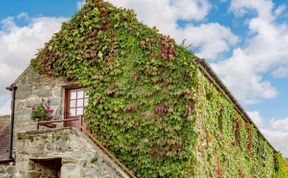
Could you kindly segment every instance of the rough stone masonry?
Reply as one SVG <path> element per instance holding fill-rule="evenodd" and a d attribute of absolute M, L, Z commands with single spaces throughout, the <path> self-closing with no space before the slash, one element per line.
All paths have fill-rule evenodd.
<path fill-rule="evenodd" d="M 32 178 L 39 178 L 37 177 L 46 178 L 55 178 L 59 177 L 64 178 L 106 178 L 125 178 L 129 177 L 98 147 L 85 135 L 77 129 L 71 128 L 64 128 L 48 131 L 33 131 L 17 134 L 17 149 L 16 168 L 14 178 L 23 178 L 27 177 Z"/>

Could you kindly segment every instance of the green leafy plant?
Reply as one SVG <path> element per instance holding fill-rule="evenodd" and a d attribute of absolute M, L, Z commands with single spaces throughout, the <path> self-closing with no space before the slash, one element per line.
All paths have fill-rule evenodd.
<path fill-rule="evenodd" d="M 37 118 L 39 121 L 44 120 L 48 120 L 52 118 L 51 113 L 52 113 L 52 109 L 50 108 L 49 104 L 45 103 L 45 102 L 43 99 L 42 102 L 32 107 L 31 118 L 31 119 L 35 121 Z"/>
<path fill-rule="evenodd" d="M 41 120 L 47 120 L 49 118 L 48 113 L 48 112 L 44 106 L 40 105 L 38 106 L 33 109 L 32 108 L 31 119 L 35 121 L 36 119 Z"/>

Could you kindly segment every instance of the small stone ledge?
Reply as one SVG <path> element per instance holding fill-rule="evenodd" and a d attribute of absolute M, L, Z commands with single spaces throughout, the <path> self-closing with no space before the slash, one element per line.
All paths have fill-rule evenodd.
<path fill-rule="evenodd" d="M 57 132 L 65 130 L 76 130 L 75 128 L 71 127 L 67 127 L 63 128 L 60 128 L 48 130 L 35 130 L 23 132 L 21 133 L 21 132 L 17 134 L 40 134 L 46 133 Z"/>
<path fill-rule="evenodd" d="M 19 139 L 23 139 L 28 137 L 26 136 L 37 135 L 38 135 L 50 133 L 54 133 L 61 132 L 72 133 L 76 131 L 76 129 L 71 127 L 64 127 L 66 128 L 61 128 L 46 130 L 35 130 L 23 132 L 17 133 L 18 140 Z"/>

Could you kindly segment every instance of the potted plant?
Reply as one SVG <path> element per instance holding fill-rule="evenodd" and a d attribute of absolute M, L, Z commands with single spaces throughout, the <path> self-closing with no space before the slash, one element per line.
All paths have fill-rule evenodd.
<path fill-rule="evenodd" d="M 52 112 L 52 111 L 49 105 L 49 101 L 47 105 L 43 99 L 42 98 L 42 102 L 32 107 L 31 119 L 35 121 L 37 118 L 39 121 L 48 120 L 52 118 L 51 114 Z"/>

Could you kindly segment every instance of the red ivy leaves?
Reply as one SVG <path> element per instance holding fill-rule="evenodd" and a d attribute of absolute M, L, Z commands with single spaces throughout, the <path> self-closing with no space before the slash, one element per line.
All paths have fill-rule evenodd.
<path fill-rule="evenodd" d="M 175 145 L 177 153 L 178 152 L 179 152 L 183 150 L 183 145 L 182 144 L 177 142 L 173 140 L 174 141 L 170 141 L 169 144 L 169 150 L 172 150 L 174 146 Z"/>
<path fill-rule="evenodd" d="M 133 104 L 128 104 L 126 107 L 127 111 L 132 111 L 136 110 L 137 106 L 136 105 L 132 103 Z"/>
<path fill-rule="evenodd" d="M 195 103 L 190 103 L 186 105 L 186 109 L 187 109 L 189 113 L 193 112 L 195 105 Z"/>
<path fill-rule="evenodd" d="M 218 165 L 216 165 L 215 168 L 215 178 L 220 178 L 223 172 L 223 169 Z"/>
<path fill-rule="evenodd" d="M 100 30 L 105 31 L 109 29 L 109 26 L 110 22 L 108 21 L 104 21 L 102 24 L 102 25 Z"/>
<path fill-rule="evenodd" d="M 173 60 L 176 58 L 175 42 L 174 39 L 170 38 L 170 36 L 164 36 L 161 38 L 160 47 L 160 53 L 161 57 L 164 61 Z"/>
<path fill-rule="evenodd" d="M 251 129 L 249 125 L 247 126 L 246 126 L 247 140 L 247 148 L 250 154 L 251 153 L 252 153 L 253 148 L 252 141 Z"/>
<path fill-rule="evenodd" d="M 95 51 L 89 51 L 91 52 L 87 52 L 84 56 L 86 59 L 90 59 L 95 57 L 97 54 L 97 52 Z"/>
<path fill-rule="evenodd" d="M 154 113 L 160 116 L 161 116 L 165 115 L 168 111 L 168 106 L 166 104 L 160 103 L 162 104 L 157 104 L 159 105 L 155 106 L 154 110 Z"/>

